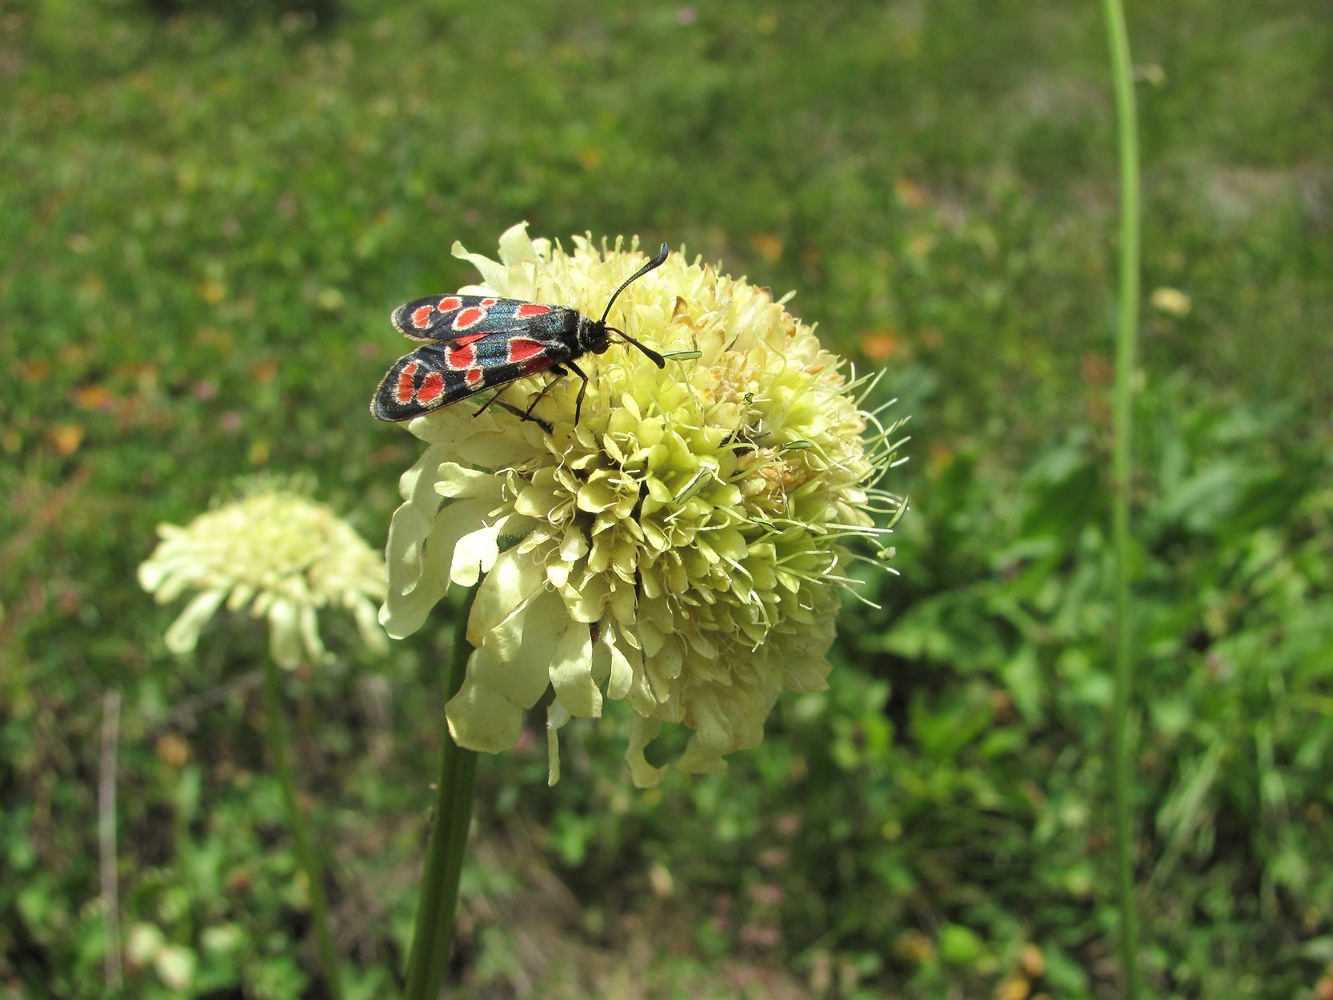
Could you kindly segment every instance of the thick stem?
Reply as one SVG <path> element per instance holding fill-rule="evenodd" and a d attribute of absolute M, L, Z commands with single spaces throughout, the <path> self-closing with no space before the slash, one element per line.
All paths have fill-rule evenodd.
<path fill-rule="evenodd" d="M 439 995 L 452 941 L 459 885 L 471 819 L 477 758 L 477 752 L 457 747 L 445 724 L 435 809 L 428 845 L 407 974 L 405 1000 L 435 1000 Z M 460 610 L 445 685 L 446 703 L 461 688 L 469 652 L 466 636 L 467 621 L 476 592 L 475 587 Z"/>

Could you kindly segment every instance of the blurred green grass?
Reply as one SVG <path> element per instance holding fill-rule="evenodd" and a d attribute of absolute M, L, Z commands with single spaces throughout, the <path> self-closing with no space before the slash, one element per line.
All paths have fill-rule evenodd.
<path fill-rule="evenodd" d="M 1043 941 L 1067 996 L 1108 988 L 1100 850 L 1072 851 L 1055 879 L 1071 896 L 1025 896 L 1023 870 L 980 866 L 988 842 L 1017 857 L 1044 811 L 1019 805 L 1050 777 L 1051 759 L 1093 761 L 1086 772 L 1057 768 L 1069 811 L 1098 807 L 1097 734 L 1035 711 L 1002 726 L 985 706 L 1058 678 L 1096 715 L 1095 628 L 1059 632 L 1072 645 L 1051 664 L 1042 643 L 962 642 L 1008 595 L 970 590 L 1072 510 L 1090 517 L 1106 423 L 1115 181 L 1105 49 L 1096 8 L 1056 3 L 634 5 L 595 0 L 545 6 L 343 3 L 332 22 L 260 5 L 188 5 L 167 20 L 127 2 L 99 7 L 33 0 L 0 13 L 0 408 L 1 707 L 9 861 L 24 887 L 0 898 L 12 934 L 0 941 L 0 974 L 22 978 L 41 960 L 66 968 L 65 995 L 97 995 L 97 921 L 67 902 L 96 895 L 89 853 L 101 691 L 126 694 L 123 780 L 143 794 L 125 808 L 127 915 L 189 933 L 227 919 L 226 885 L 290 879 L 280 839 L 248 688 L 231 686 L 253 650 L 205 648 L 193 666 L 173 664 L 159 645 L 170 612 L 153 608 L 133 580 L 158 522 L 187 520 L 238 472 L 302 470 L 378 544 L 414 442 L 365 413 L 378 376 L 404 348 L 385 317 L 401 301 L 473 280 L 451 243 L 488 253 L 505 227 L 526 218 L 534 235 L 633 233 L 671 243 L 796 298 L 792 308 L 859 364 L 883 363 L 915 436 L 899 487 L 918 508 L 904 523 L 902 581 L 883 590 L 894 617 L 858 619 L 869 638 L 842 654 L 865 674 L 803 729 L 797 708 L 783 724 L 799 747 L 663 793 L 667 818 L 694 809 L 725 827 L 730 871 L 707 861 L 712 828 L 689 825 L 673 847 L 670 826 L 622 798 L 613 740 L 583 789 L 532 792 L 540 762 L 495 761 L 490 816 L 521 825 L 569 872 L 595 914 L 644 902 L 618 885 L 652 861 L 728 898 L 777 876 L 747 868 L 744 829 L 757 835 L 822 741 L 832 788 L 871 766 L 873 808 L 838 794 L 822 802 L 835 826 L 796 863 L 810 898 L 783 916 L 810 982 L 826 962 L 849 982 L 981 988 L 1017 966 L 1013 947 L 964 948 L 963 912 L 994 934 L 1073 925 L 1067 940 Z M 1144 307 L 1143 375 L 1166 430 L 1143 448 L 1244 456 L 1200 497 L 1293 498 L 1269 523 L 1284 559 L 1318 543 L 1333 359 L 1333 101 L 1327 9 L 1316 1 L 1223 5 L 1194 0 L 1130 13 L 1146 156 L 1145 288 L 1184 291 L 1189 309 Z M 421 638 L 381 665 L 358 661 L 301 689 L 320 735 L 307 747 L 309 778 L 341 839 L 343 901 L 351 912 L 385 884 L 411 887 L 415 822 L 434 743 L 436 638 Z M 1189 873 L 1202 901 L 1257 883 L 1272 905 L 1204 920 L 1148 957 L 1164 994 L 1184 995 L 1274 961 L 1245 940 L 1261 923 L 1311 970 L 1325 961 L 1330 913 L 1274 889 L 1326 857 L 1295 834 L 1327 828 L 1328 792 L 1306 791 L 1278 849 L 1249 845 Z M 946 851 L 924 881 L 950 905 L 934 915 L 841 893 L 858 879 L 820 881 L 821 850 L 910 897 L 920 875 L 886 832 L 905 826 L 919 835 L 898 843 L 952 842 L 969 867 L 951 873 Z M 1206 536 L 1221 546 L 1259 527 L 1226 507 L 1186 531 L 1174 514 L 1153 552 L 1228 613 L 1232 581 L 1190 546 Z M 300 922 L 276 888 L 251 914 L 288 944 L 239 971 L 217 971 L 219 990 L 266 975 L 300 983 Z M 356 934 L 370 985 L 396 965 L 402 927 Z M 928 769 L 961 719 L 993 747 L 957 769 Z M 1085 522 L 1072 519 L 1068 547 L 1035 566 L 1033 592 L 1068 582 Z M 685 946 L 779 965 L 771 951 L 723 933 Z M 1055 752 L 988 778 L 990 755 L 1013 740 Z M 1201 641 L 1162 589 L 1149 595 L 1164 636 Z M 1147 452 L 1143 504 L 1161 501 L 1172 466 Z M 1050 485 L 1052 495 L 1007 523 L 991 506 Z M 914 961 L 912 919 L 955 960 Z M 1255 416 L 1255 431 L 1209 430 L 1227 412 Z M 1292 599 L 1268 628 L 1323 611 Z M 1318 769 L 1319 744 L 1303 744 L 1286 765 Z M 885 712 L 865 712 L 865 689 L 884 680 Z M 220 692 L 212 711 L 179 712 L 203 691 Z M 1185 719 L 1208 712 L 1199 690 L 1175 709 Z M 1249 491 L 1255 464 L 1289 474 Z M 1071 484 L 1050 471 L 1052 453 L 1080 472 Z M 1261 723 L 1236 746 L 1272 747 Z M 978 792 L 961 815 L 947 787 Z M 1278 693 L 1260 723 L 1294 710 Z M 1300 690 L 1317 714 L 1322 675 Z M 403 921 L 411 892 L 381 904 Z M 1016 613 L 999 633 L 1034 634 Z M 754 798 L 727 799 L 740 781 L 754 782 Z M 1307 556 L 1300 586 L 1320 588 Z M 389 698 L 392 723 L 366 708 Z"/>

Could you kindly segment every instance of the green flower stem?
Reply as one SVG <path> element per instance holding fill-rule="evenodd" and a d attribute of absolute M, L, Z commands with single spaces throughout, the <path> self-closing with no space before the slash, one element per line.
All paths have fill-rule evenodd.
<path fill-rule="evenodd" d="M 435 1000 L 439 995 L 452 941 L 460 878 L 470 825 L 478 753 L 456 746 L 446 726 L 444 730 L 441 767 L 433 818 L 408 965 L 405 1000 Z M 466 636 L 467 622 L 476 592 L 475 586 L 460 610 L 445 685 L 445 701 L 457 693 L 464 679 L 468 647 Z"/>
<path fill-rule="evenodd" d="M 1113 542 L 1116 555 L 1116 623 L 1114 720 L 1112 732 L 1114 805 L 1121 933 L 1120 938 L 1126 997 L 1132 1000 L 1140 995 L 1138 928 L 1134 894 L 1134 846 L 1131 821 L 1133 780 L 1130 706 L 1133 684 L 1133 637 L 1131 628 L 1130 521 L 1132 403 L 1131 384 L 1135 365 L 1140 273 L 1140 200 L 1136 110 L 1127 30 L 1121 0 L 1103 0 L 1117 113 L 1121 196 L 1118 307 L 1113 413 Z"/>
<path fill-rule="evenodd" d="M 309 884 L 309 896 L 319 956 L 329 997 L 333 1000 L 342 1000 L 343 994 L 339 963 L 329 925 L 327 900 L 324 891 L 322 871 L 312 842 L 304 815 L 299 807 L 296 788 L 290 764 L 290 749 L 280 691 L 279 668 L 270 656 L 264 662 L 264 689 L 267 713 L 267 731 L 270 754 L 288 814 L 298 862 Z"/>

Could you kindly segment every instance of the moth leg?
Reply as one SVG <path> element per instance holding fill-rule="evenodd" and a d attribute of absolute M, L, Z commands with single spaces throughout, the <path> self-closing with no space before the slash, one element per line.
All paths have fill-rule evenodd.
<path fill-rule="evenodd" d="M 531 415 L 535 408 L 555 384 L 569 373 L 566 368 L 559 365 L 554 365 L 549 370 L 554 377 L 546 384 L 533 400 L 523 415 L 525 419 L 536 420 Z M 578 372 L 577 367 L 570 362 L 569 366 Z M 577 408 L 576 410 L 576 423 L 577 421 Z M 582 396 L 580 394 L 580 403 Z"/>
<path fill-rule="evenodd" d="M 472 414 L 474 418 L 478 417 L 484 413 L 488 408 L 499 401 L 501 395 L 510 387 L 508 383 L 498 390 L 483 404 Z M 513 410 L 514 408 L 501 403 L 501 407 Z"/>
<path fill-rule="evenodd" d="M 581 406 L 584 399 L 589 380 L 585 372 L 580 369 L 576 363 L 571 360 L 566 363 L 569 369 L 573 371 L 581 380 L 580 388 L 576 400 L 575 425 L 579 422 L 581 411 Z"/>
<path fill-rule="evenodd" d="M 553 426 L 546 421 L 540 418 L 526 414 L 517 407 L 506 402 L 493 398 L 487 405 L 493 402 L 501 408 L 509 412 L 522 420 L 530 421 L 536 423 L 548 434 L 553 433 Z"/>
<path fill-rule="evenodd" d="M 552 425 L 542 419 L 532 416 L 530 412 L 526 412 L 500 398 L 509 387 L 508 383 L 498 390 L 472 414 L 474 418 L 478 417 L 493 405 L 498 407 L 518 417 L 522 420 L 536 423 L 549 434 L 553 429 Z"/>

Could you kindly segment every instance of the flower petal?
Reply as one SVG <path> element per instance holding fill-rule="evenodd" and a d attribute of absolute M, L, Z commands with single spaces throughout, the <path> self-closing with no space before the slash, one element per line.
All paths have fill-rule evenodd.
<path fill-rule="evenodd" d="M 666 774 L 667 768 L 653 766 L 646 760 L 645 749 L 659 735 L 662 725 L 660 721 L 642 716 L 634 716 L 631 721 L 626 760 L 634 785 L 641 789 L 656 787 Z"/>
<path fill-rule="evenodd" d="M 458 743 L 471 749 L 498 752 L 512 746 L 521 734 L 522 713 L 536 704 L 549 685 L 552 666 L 552 625 L 561 621 L 560 603 L 556 595 L 540 592 L 513 617 L 518 618 L 517 646 L 507 646 L 502 642 L 486 643 L 475 650 L 469 661 L 465 680 L 458 694 L 445 706 L 448 721 Z M 507 655 L 496 655 L 497 648 Z"/>
<path fill-rule="evenodd" d="M 555 637 L 554 648 L 551 654 L 550 679 L 559 701 L 573 716 L 589 718 L 601 716 L 602 695 L 593 679 L 593 647 L 588 624 L 570 621 L 566 617 L 566 627 Z"/>
<path fill-rule="evenodd" d="M 300 666 L 303 660 L 303 638 L 301 626 L 298 620 L 298 608 L 286 600 L 273 600 L 267 610 L 267 617 L 270 627 L 270 651 L 276 663 L 287 669 L 294 669 Z"/>
<path fill-rule="evenodd" d="M 202 627 L 222 603 L 226 596 L 226 591 L 206 590 L 196 595 L 168 629 L 164 637 L 167 648 L 177 655 L 182 655 L 194 649 Z"/>
<path fill-rule="evenodd" d="M 459 691 L 446 705 L 446 717 L 451 735 L 459 746 L 481 752 L 500 753 L 513 747 L 521 737 L 524 707 L 513 702 L 504 692 L 491 687 L 481 679 L 490 674 L 497 665 L 483 649 L 475 649 L 469 659 L 466 677 Z"/>
<path fill-rule="evenodd" d="M 543 586 L 544 574 L 539 562 L 510 549 L 500 554 L 492 568 L 479 587 L 468 622 L 467 639 L 475 648 L 487 642 L 496 643 L 501 626 L 526 605 Z M 513 654 L 497 653 L 505 658 Z M 493 653 L 501 648 L 493 646 Z"/>

